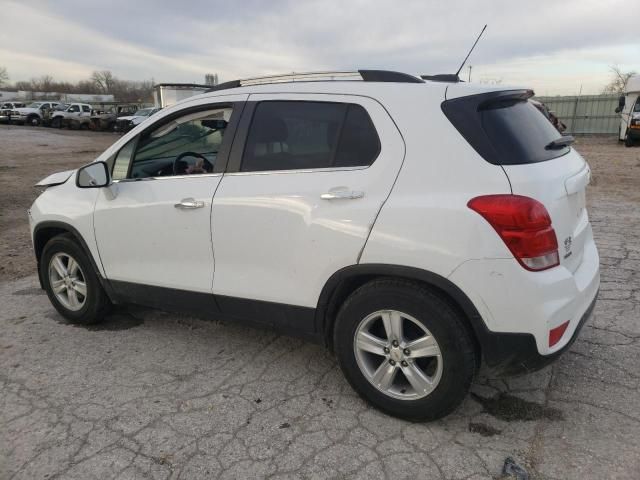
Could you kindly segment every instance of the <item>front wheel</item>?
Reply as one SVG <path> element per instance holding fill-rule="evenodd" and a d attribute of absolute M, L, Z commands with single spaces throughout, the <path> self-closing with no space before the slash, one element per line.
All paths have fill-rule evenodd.
<path fill-rule="evenodd" d="M 457 309 L 445 298 L 419 284 L 403 280 L 381 279 L 369 283 L 355 291 L 347 300 L 338 313 L 334 335 L 334 344 L 339 363 L 348 381 L 360 395 L 380 410 L 398 417 L 414 421 L 435 420 L 452 412 L 466 396 L 476 369 L 476 356 L 472 340 Z"/>
<path fill-rule="evenodd" d="M 58 312 L 72 323 L 85 324 L 93 324 L 101 321 L 108 312 L 111 305 L 109 299 L 104 291 L 87 255 L 70 234 L 65 234 L 54 237 L 45 245 L 39 266 L 43 285 L 51 302 Z"/>
<path fill-rule="evenodd" d="M 39 117 L 35 115 L 33 115 L 27 118 L 26 124 L 30 126 L 39 126 L 41 122 Z"/>

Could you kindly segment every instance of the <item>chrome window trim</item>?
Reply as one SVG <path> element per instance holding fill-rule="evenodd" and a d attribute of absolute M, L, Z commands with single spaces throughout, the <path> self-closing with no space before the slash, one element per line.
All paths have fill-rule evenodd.
<path fill-rule="evenodd" d="M 220 177 L 224 175 L 221 173 L 209 173 L 205 174 L 178 175 L 169 176 L 151 177 L 119 179 L 112 180 L 112 183 L 122 183 L 120 182 L 128 183 L 132 183 L 153 180 L 159 180 L 180 179 L 191 178 L 214 177 Z"/>
<path fill-rule="evenodd" d="M 238 172 L 233 172 L 225 173 L 225 176 L 236 176 L 259 175 L 284 174 L 306 173 L 327 172 L 356 171 L 369 169 L 372 166 L 359 166 L 357 167 L 354 166 L 350 167 L 337 167 L 333 168 L 331 167 L 308 169 L 297 169 L 275 170 L 254 171 Z"/>

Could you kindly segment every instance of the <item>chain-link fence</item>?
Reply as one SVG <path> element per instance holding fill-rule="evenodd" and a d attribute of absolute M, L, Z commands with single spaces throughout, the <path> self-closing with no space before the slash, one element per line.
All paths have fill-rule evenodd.
<path fill-rule="evenodd" d="M 618 95 L 585 95 L 578 96 L 535 97 L 536 99 L 546 104 L 548 108 L 554 112 L 567 127 L 566 134 L 617 134 L 620 123 L 620 116 L 614 112 L 618 104 Z"/>

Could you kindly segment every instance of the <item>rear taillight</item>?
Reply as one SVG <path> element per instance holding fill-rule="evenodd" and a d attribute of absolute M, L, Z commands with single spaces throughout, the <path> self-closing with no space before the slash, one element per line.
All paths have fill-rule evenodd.
<path fill-rule="evenodd" d="M 482 196 L 474 198 L 467 203 L 468 207 L 480 214 L 489 222 L 521 265 L 527 270 L 536 271 L 544 270 L 559 265 L 559 256 L 556 235 L 551 223 L 551 219 L 544 205 L 534 199 L 524 196 L 504 194 Z"/>

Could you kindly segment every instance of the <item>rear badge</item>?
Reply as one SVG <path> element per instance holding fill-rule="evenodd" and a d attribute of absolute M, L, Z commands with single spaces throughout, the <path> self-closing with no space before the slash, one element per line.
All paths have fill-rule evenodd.
<path fill-rule="evenodd" d="M 572 238 L 573 237 L 569 236 L 564 240 L 565 254 L 563 258 L 566 259 L 571 256 L 572 252 L 571 251 L 572 242 Z"/>

